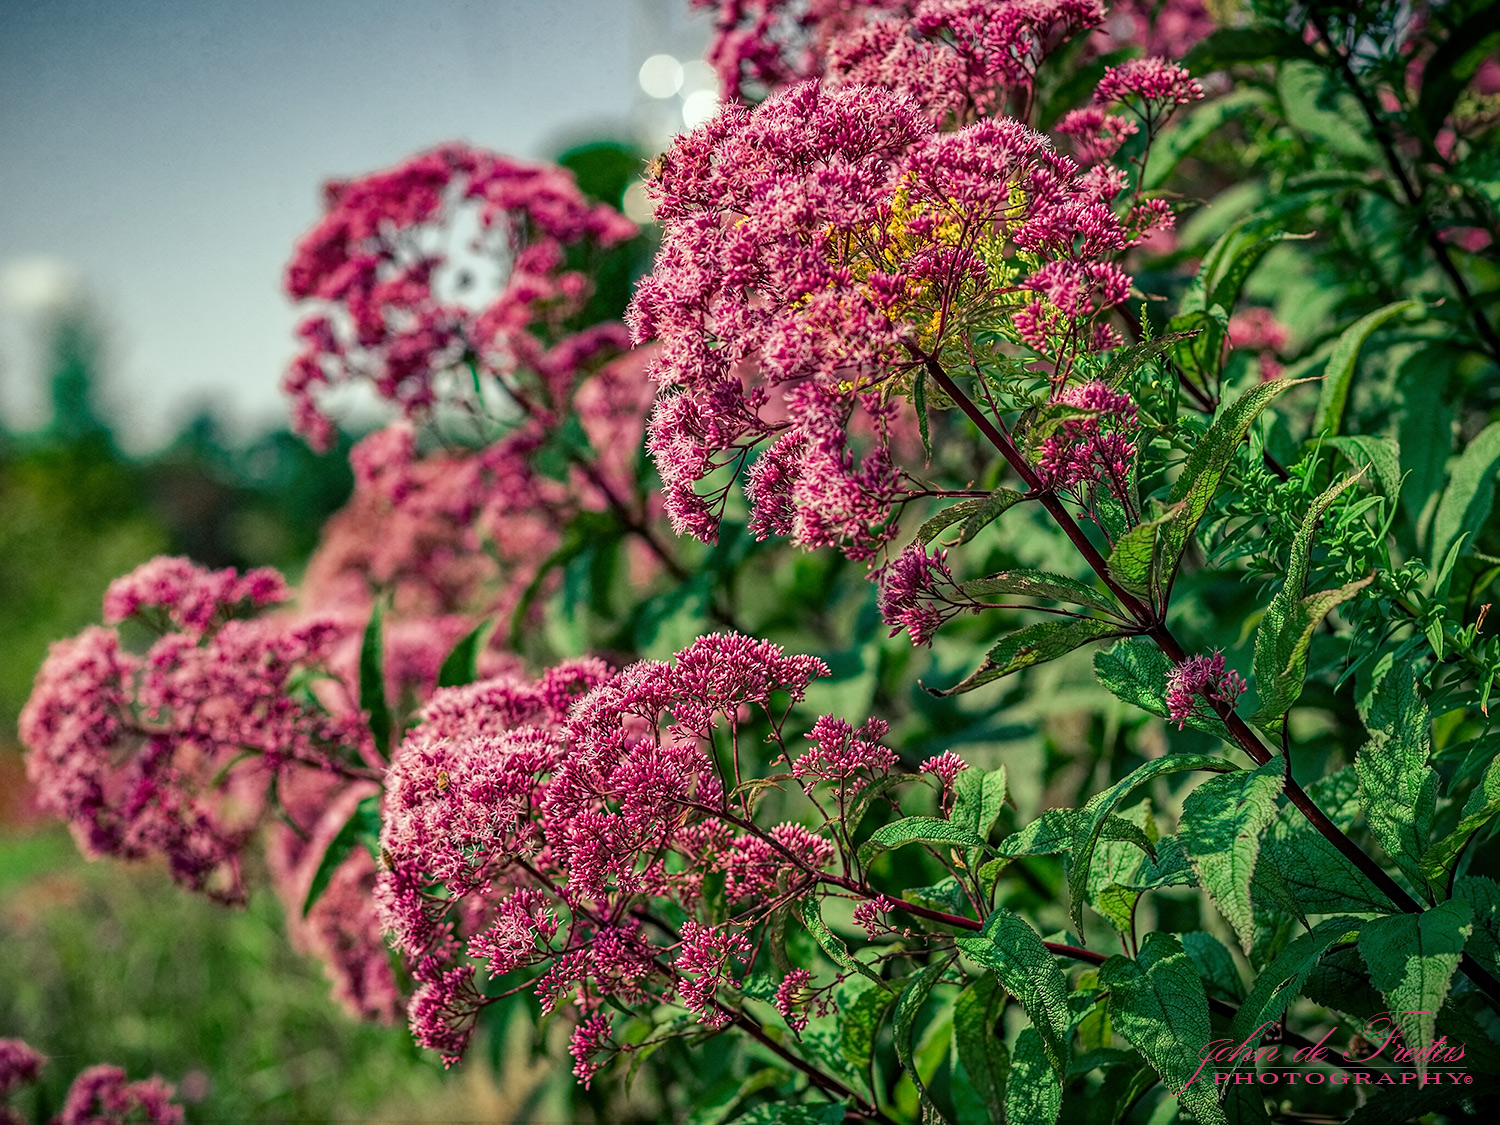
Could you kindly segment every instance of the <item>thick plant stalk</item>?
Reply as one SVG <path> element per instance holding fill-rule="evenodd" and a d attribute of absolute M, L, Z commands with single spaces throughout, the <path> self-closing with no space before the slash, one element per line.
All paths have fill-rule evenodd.
<path fill-rule="evenodd" d="M 1102 582 L 1140 625 L 1140 632 L 1151 639 L 1175 666 L 1183 663 L 1188 656 L 1163 621 L 1146 603 L 1121 587 L 1109 574 L 1107 562 L 1059 498 L 1048 490 L 1019 449 L 955 383 L 933 356 L 926 356 L 923 364 L 927 373 L 997 449 L 1074 544 Z M 1420 914 L 1424 908 L 1364 850 L 1334 824 L 1288 772 L 1284 789 L 1290 801 L 1323 836 L 1403 912 Z M 1209 700 L 1238 747 L 1260 766 L 1275 756 L 1228 702 Z M 1500 1005 L 1500 982 L 1466 953 L 1460 963 L 1464 973 L 1496 1003 Z"/>

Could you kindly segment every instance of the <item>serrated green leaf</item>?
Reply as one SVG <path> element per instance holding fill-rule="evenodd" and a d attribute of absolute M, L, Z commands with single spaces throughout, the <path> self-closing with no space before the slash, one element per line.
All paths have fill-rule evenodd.
<path fill-rule="evenodd" d="M 1184 507 L 1178 503 L 1152 519 L 1133 526 L 1116 541 L 1108 560 L 1109 575 L 1116 583 L 1131 593 L 1154 601 L 1163 584 L 1159 566 L 1159 541 L 1164 527 L 1181 517 Z"/>
<path fill-rule="evenodd" d="M 1261 703 L 1252 721 L 1265 728 L 1274 724 L 1301 696 L 1306 676 L 1308 653 L 1314 631 L 1327 614 L 1370 584 L 1374 576 L 1356 580 L 1338 588 L 1305 595 L 1312 544 L 1320 519 L 1338 496 L 1360 478 L 1356 475 L 1342 478 L 1313 500 L 1292 542 L 1285 580 L 1266 608 L 1256 632 L 1253 668 Z"/>
<path fill-rule="evenodd" d="M 1068 850 L 1072 846 L 1078 813 L 1074 809 L 1059 808 L 1046 810 L 1034 821 L 1004 839 L 997 848 L 999 855 L 1007 857 L 1016 857 L 1059 853 Z"/>
<path fill-rule="evenodd" d="M 1102 382 L 1116 388 L 1148 362 L 1158 359 L 1188 337 L 1182 333 L 1167 333 L 1147 341 L 1117 349 L 1113 352 L 1109 363 L 1099 377 Z"/>
<path fill-rule="evenodd" d="M 897 1001 L 893 1021 L 893 1042 L 899 1062 L 916 1087 L 926 1113 L 928 1107 L 935 1109 L 915 1063 L 913 1055 L 913 1032 L 916 1019 L 922 1007 L 950 964 L 951 960 L 942 960 L 934 963 L 913 977 Z"/>
<path fill-rule="evenodd" d="M 981 666 L 953 688 L 938 690 L 927 689 L 935 696 L 946 697 L 966 692 L 1027 667 L 1055 659 L 1090 642 L 1118 635 L 1119 625 L 1094 619 L 1068 619 L 1059 621 L 1041 621 L 1026 625 L 1005 637 L 992 648 Z"/>
<path fill-rule="evenodd" d="M 965 523 L 972 518 L 985 518 L 976 531 L 991 522 L 1006 510 L 1024 498 L 1022 494 L 1010 489 L 1000 488 L 989 496 L 963 500 L 942 510 L 924 522 L 918 529 L 916 540 L 927 545 L 944 530 L 961 521 Z"/>
<path fill-rule="evenodd" d="M 989 497 L 979 501 L 978 506 L 966 516 L 957 538 L 951 545 L 959 546 L 969 542 L 977 536 L 979 532 L 997 519 L 1017 503 L 1024 499 L 1023 494 L 1007 488 L 996 488 Z"/>
<path fill-rule="evenodd" d="M 890 790 L 911 780 L 908 775 L 896 774 L 875 779 L 862 787 L 851 802 L 844 816 L 845 829 L 851 839 L 855 836 L 872 802 Z"/>
<path fill-rule="evenodd" d="M 1173 665 L 1155 643 L 1143 638 L 1126 638 L 1097 653 L 1093 663 L 1096 677 L 1104 687 L 1121 700 L 1163 718 L 1169 714 L 1165 699 L 1165 687 Z M 1212 715 L 1202 714 L 1196 710 L 1186 718 L 1186 725 L 1228 739 L 1228 733 L 1222 721 Z"/>
<path fill-rule="evenodd" d="M 819 1105 L 810 1105 L 787 1102 L 762 1103 L 732 1121 L 729 1125 L 841 1125 L 846 1116 L 847 1104 L 841 1101 Z"/>
<path fill-rule="evenodd" d="M 1417 693 L 1414 671 L 1409 664 L 1393 668 L 1382 680 L 1372 696 L 1365 719 L 1370 737 L 1357 756 L 1355 766 L 1369 828 L 1391 859 L 1419 886 L 1426 883 L 1421 860 L 1428 846 L 1438 787 L 1438 776 L 1429 764 L 1431 745 L 1429 708 Z"/>
<path fill-rule="evenodd" d="M 445 658 L 439 670 L 437 684 L 439 688 L 465 686 L 474 682 L 478 677 L 478 658 L 494 626 L 494 621 L 485 620 L 457 642 Z"/>
<path fill-rule="evenodd" d="M 1410 309 L 1422 307 L 1419 301 L 1406 300 L 1389 304 L 1361 318 L 1342 333 L 1328 359 L 1312 429 L 1312 434 L 1336 434 L 1340 430 L 1350 388 L 1361 348 L 1370 335 L 1390 319 Z"/>
<path fill-rule="evenodd" d="M 1418 914 L 1391 915 L 1368 922 L 1360 932 L 1358 948 L 1370 971 L 1372 984 L 1385 996 L 1392 1017 L 1401 1028 L 1404 1042 L 1415 1054 L 1418 1074 L 1426 1072 L 1424 1051 L 1433 1041 L 1437 1015 L 1447 997 L 1451 981 L 1473 927 L 1469 903 L 1456 898 Z"/>
<path fill-rule="evenodd" d="M 1319 833 L 1309 825 L 1282 816 L 1263 839 L 1260 858 L 1252 882 L 1253 898 L 1267 898 L 1277 902 L 1283 913 L 1296 904 L 1296 912 L 1316 914 L 1341 912 L 1386 913 L 1394 907 L 1384 893 L 1379 890 Z"/>
<path fill-rule="evenodd" d="M 1386 498 L 1390 509 L 1393 510 L 1400 495 L 1401 483 L 1400 449 L 1393 438 L 1365 435 L 1347 435 L 1325 439 L 1324 443 L 1342 453 L 1356 469 L 1369 465 L 1373 472 L 1381 494 Z"/>
<path fill-rule="evenodd" d="M 1475 928 L 1470 943 L 1470 952 L 1484 960 L 1488 965 L 1500 968 L 1500 883 L 1487 877 L 1467 875 L 1455 880 L 1452 897 L 1467 902 L 1471 907 Z"/>
<path fill-rule="evenodd" d="M 979 1104 L 986 1116 L 977 1118 L 974 1125 L 984 1125 L 1002 1119 L 1009 1059 L 998 1024 L 1005 1004 L 1006 992 L 993 975 L 986 974 L 973 982 L 956 999 L 954 1007 L 954 1049 Z M 969 1125 L 964 1113 L 960 1110 L 960 1125 Z"/>
<path fill-rule="evenodd" d="M 1429 886 L 1439 893 L 1445 893 L 1451 874 L 1453 864 L 1472 836 L 1500 812 L 1500 757 L 1491 760 L 1480 781 L 1463 806 L 1459 823 L 1445 837 L 1426 848 L 1422 854 L 1420 866 Z"/>
<path fill-rule="evenodd" d="M 1006 773 L 1003 765 L 995 770 L 984 770 L 972 767 L 960 772 L 955 782 L 954 806 L 949 820 L 971 831 L 978 837 L 986 841 L 1000 814 L 1006 795 Z"/>
<path fill-rule="evenodd" d="M 1176 938 L 1164 932 L 1148 933 L 1135 960 L 1120 956 L 1111 957 L 1100 969 L 1100 981 L 1110 992 L 1109 1011 L 1113 1026 L 1141 1052 L 1161 1077 L 1168 1091 L 1205 1125 L 1228 1125 L 1213 1085 L 1198 1081 L 1202 1055 L 1212 1035 L 1205 991 L 1194 964 Z"/>
<path fill-rule="evenodd" d="M 1251 881 L 1260 852 L 1261 835 L 1277 816 L 1277 797 L 1283 788 L 1285 762 L 1277 756 L 1258 768 L 1212 778 L 1193 791 L 1185 800 L 1177 837 L 1205 889 L 1238 935 L 1247 953 L 1254 935 L 1250 895 Z"/>
<path fill-rule="evenodd" d="M 1059 1081 L 1067 1074 L 1070 1049 L 1070 1020 L 1067 983 L 1054 955 L 1047 949 L 1039 935 L 1023 920 L 1001 907 L 989 917 L 981 936 L 961 936 L 955 939 L 960 951 L 976 963 L 992 970 L 1002 986 L 1019 1000 L 1040 1037 L 1046 1057 Z"/>
<path fill-rule="evenodd" d="M 1301 992 L 1308 976 L 1321 957 L 1332 947 L 1355 940 L 1361 923 L 1352 918 L 1340 916 L 1326 919 L 1295 939 L 1259 974 L 1249 994 L 1232 1021 L 1230 1037 L 1236 1045 L 1257 1037 L 1270 1024 L 1274 1023 Z"/>
<path fill-rule="evenodd" d="M 995 573 L 986 577 L 963 582 L 960 587 L 965 594 L 978 600 L 998 595 L 1018 595 L 1073 603 L 1109 613 L 1118 613 L 1118 608 L 1108 596 L 1085 583 L 1072 578 L 1043 571 L 1018 568 Z"/>
<path fill-rule="evenodd" d="M 393 719 L 387 702 L 384 677 L 383 632 L 384 603 L 377 598 L 362 636 L 360 652 L 358 693 L 361 710 L 368 715 L 372 739 L 377 750 L 383 758 L 389 759 L 393 734 Z"/>
<path fill-rule="evenodd" d="M 1434 518 L 1431 558 L 1440 560 L 1464 538 L 1463 542 L 1472 547 L 1474 536 L 1487 520 L 1494 500 L 1496 468 L 1500 466 L 1500 421 L 1489 425 L 1471 440 L 1456 462 Z M 1446 580 L 1440 584 L 1446 592 Z"/>
<path fill-rule="evenodd" d="M 855 958 L 850 952 L 845 942 L 828 927 L 821 916 L 820 902 L 816 894 L 810 893 L 803 897 L 800 903 L 800 914 L 805 927 L 823 951 L 842 968 L 858 973 L 884 988 L 888 987 L 878 973 L 869 966 Z"/>
<path fill-rule="evenodd" d="M 1136 788 L 1159 776 L 1169 773 L 1200 769 L 1221 772 L 1235 770 L 1236 766 L 1220 758 L 1197 754 L 1181 754 L 1150 760 L 1123 779 L 1091 799 L 1080 812 L 1076 824 L 1069 879 L 1072 918 L 1076 929 L 1083 935 L 1082 914 L 1089 869 L 1107 818 L 1118 804 Z"/>
<path fill-rule="evenodd" d="M 1225 472 L 1254 421 L 1278 395 L 1308 380 L 1279 379 L 1259 384 L 1247 391 L 1221 413 L 1190 454 L 1169 494 L 1168 505 L 1181 508 L 1176 518 L 1162 528 L 1158 550 L 1158 582 L 1167 585 L 1185 547 L 1216 492 Z"/>
<path fill-rule="evenodd" d="M 1061 1110 L 1062 1086 L 1051 1066 L 1042 1038 L 1034 1027 L 1027 1026 L 1019 1032 L 1012 1047 L 1005 1096 L 1005 1121 L 1030 1125 L 1056 1125 Z"/>
<path fill-rule="evenodd" d="M 379 854 L 380 818 L 380 799 L 378 795 L 372 795 L 361 800 L 346 821 L 326 847 L 311 881 L 302 906 L 301 915 L 305 918 L 325 891 L 334 874 L 358 845 L 364 844 L 374 856 Z"/>
<path fill-rule="evenodd" d="M 925 463 L 930 464 L 933 454 L 931 439 L 926 394 L 926 385 L 927 375 L 925 369 L 919 368 L 912 381 L 912 405 L 917 417 L 920 436 L 924 452 Z"/>
<path fill-rule="evenodd" d="M 915 816 L 901 819 L 881 827 L 861 846 L 858 855 L 861 866 L 868 864 L 869 860 L 881 852 L 914 843 L 937 844 L 961 847 L 988 848 L 987 843 L 972 830 L 948 820 L 926 816 Z"/>
<path fill-rule="evenodd" d="M 856 1073 L 866 1074 L 880 1029 L 888 1011 L 906 985 L 906 978 L 898 978 L 876 985 L 861 977 L 848 980 L 840 987 L 838 1000 L 840 1047 L 845 1059 Z"/>

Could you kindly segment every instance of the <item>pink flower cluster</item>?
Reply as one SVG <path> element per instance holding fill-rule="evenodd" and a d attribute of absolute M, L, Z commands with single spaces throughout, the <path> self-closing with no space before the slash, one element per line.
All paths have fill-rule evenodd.
<path fill-rule="evenodd" d="M 882 617 L 891 627 L 891 637 L 905 630 L 915 646 L 930 645 L 932 637 L 942 625 L 975 604 L 963 595 L 946 563 L 946 551 L 930 555 L 921 542 L 913 542 L 885 566 L 880 573 L 879 605 Z"/>
<path fill-rule="evenodd" d="M 733 105 L 663 156 L 653 184 L 664 232 L 654 271 L 639 286 L 630 316 L 636 339 L 662 341 L 657 377 L 667 388 L 652 417 L 649 445 L 664 482 L 667 510 L 677 530 L 712 539 L 736 474 L 759 444 L 770 443 L 749 473 L 750 525 L 757 535 L 786 534 L 805 547 L 839 545 L 853 558 L 868 558 L 892 535 L 891 509 L 905 493 L 893 443 L 898 422 L 890 391 L 908 385 L 917 366 L 989 312 L 1002 323 L 1019 292 L 1031 297 L 1012 322 L 1022 339 L 1035 346 L 1100 347 L 1115 342 L 1097 315 L 1125 298 L 1129 280 L 1112 260 L 1134 241 L 1108 203 L 1122 182 L 1084 173 L 1053 150 L 1046 138 L 1009 119 L 981 121 L 955 133 L 938 133 L 908 98 L 858 86 L 830 90 L 809 82 L 774 95 L 754 111 Z M 1017 250 L 1040 264 L 1023 275 Z"/>
<path fill-rule="evenodd" d="M 534 165 L 456 143 L 421 154 L 390 170 L 326 185 L 324 218 L 300 243 L 286 273 L 286 290 L 296 301 L 317 301 L 321 308 L 298 326 L 303 348 L 286 375 L 285 386 L 294 399 L 297 426 L 319 445 L 331 439 L 331 425 L 318 400 L 324 390 L 337 384 L 364 381 L 412 417 L 424 417 L 438 401 L 440 376 L 496 380 L 503 388 L 519 372 L 531 373 L 540 384 L 539 407 L 567 401 L 555 391 L 573 382 L 578 371 L 624 346 L 620 326 L 606 323 L 569 336 L 563 326 L 584 306 L 591 288 L 586 276 L 566 265 L 566 249 L 584 241 L 606 246 L 634 236 L 636 227 L 608 206 L 590 204 L 561 167 Z"/>
<path fill-rule="evenodd" d="M 1168 678 L 1165 698 L 1170 720 L 1176 722 L 1179 730 L 1183 729 L 1188 719 L 1198 712 L 1200 699 L 1223 704 L 1232 707 L 1247 688 L 1247 684 L 1237 671 L 1226 669 L 1223 653 L 1215 651 L 1211 656 L 1198 655 L 1190 658 L 1173 668 Z"/>
<path fill-rule="evenodd" d="M 360 762 L 369 742 L 362 720 L 350 707 L 337 714 L 298 684 L 322 668 L 340 637 L 336 625 L 315 619 L 298 623 L 242 616 L 284 596 L 280 577 L 268 572 L 206 572 L 181 559 L 157 559 L 114 583 L 104 600 L 111 623 L 124 614 L 166 630 L 143 655 L 125 650 L 114 628 L 95 627 L 52 647 L 21 717 L 20 734 L 28 751 L 27 768 L 42 806 L 68 820 L 86 853 L 134 858 L 161 854 L 180 883 L 229 901 L 244 897 L 237 858 L 265 809 L 270 783 L 298 766 L 326 772 L 342 761 Z"/>
<path fill-rule="evenodd" d="M 1048 487 L 1061 491 L 1086 492 L 1101 486 L 1122 503 L 1130 496 L 1129 480 L 1136 449 L 1132 436 L 1137 428 L 1137 409 L 1128 396 L 1095 379 L 1064 389 L 1055 401 L 1066 417 L 1037 447 L 1037 473 Z"/>
<path fill-rule="evenodd" d="M 827 716 L 812 728 L 813 747 L 794 761 L 779 733 L 813 677 L 828 673 L 822 662 L 734 633 L 701 637 L 668 661 L 639 661 L 614 674 L 594 660 L 561 665 L 534 682 L 506 676 L 435 693 L 396 755 L 388 778 L 375 897 L 383 920 L 418 985 L 407 1010 L 416 1040 L 452 1061 L 462 1053 L 481 1010 L 499 996 L 530 988 L 548 1010 L 567 1004 L 579 1017 L 572 1044 L 578 1078 L 590 1081 L 601 1053 L 626 1049 L 611 1042 L 607 1003 L 680 1002 L 709 1027 L 721 1028 L 737 1017 L 723 990 L 737 988 L 760 954 L 759 928 L 780 901 L 811 888 L 836 855 L 835 841 L 796 823 L 757 827 L 741 770 L 748 723 L 768 724 L 777 750 L 806 790 L 830 784 L 842 802 L 896 765 L 896 755 L 878 744 L 886 725 L 872 720 L 859 729 Z M 808 981 L 798 977 L 781 996 L 789 1025 L 798 1028 Z M 711 904 L 709 886 L 722 887 L 719 908 Z"/>
<path fill-rule="evenodd" d="M 1204 92 L 1200 84 L 1181 66 L 1159 57 L 1144 57 L 1129 60 L 1120 65 L 1107 68 L 1095 91 L 1095 101 L 1102 104 L 1120 103 L 1139 116 L 1146 125 L 1148 132 L 1152 131 L 1177 107 L 1204 98 Z"/>
<path fill-rule="evenodd" d="M 133 1083 L 128 1082 L 124 1070 L 109 1065 L 96 1065 L 78 1073 L 67 1095 L 60 1113 L 52 1119 L 51 1125 L 183 1125 L 183 1108 L 172 1103 L 173 1087 L 156 1077 Z M 0 1097 L 4 1097 L 18 1086 L 37 1082 L 46 1060 L 26 1043 L 15 1039 L 0 1039 Z M 25 1125 L 26 1119 L 14 1108 L 0 1105 L 0 1125 Z"/>

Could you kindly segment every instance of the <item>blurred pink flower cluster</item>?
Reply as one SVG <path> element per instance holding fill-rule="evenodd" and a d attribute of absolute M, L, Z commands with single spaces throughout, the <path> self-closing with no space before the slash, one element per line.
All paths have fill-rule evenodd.
<path fill-rule="evenodd" d="M 52 1125 L 182 1125 L 184 1115 L 181 1107 L 172 1103 L 173 1087 L 157 1077 L 130 1083 L 124 1071 L 110 1065 L 94 1065 L 80 1072 L 70 1087 L 61 1110 L 51 1121 Z M 25 1042 L 15 1039 L 0 1039 L 0 1100 L 21 1086 L 37 1082 L 47 1060 Z M 0 1104 L 0 1125 L 27 1125 L 27 1119 L 15 1108 Z"/>

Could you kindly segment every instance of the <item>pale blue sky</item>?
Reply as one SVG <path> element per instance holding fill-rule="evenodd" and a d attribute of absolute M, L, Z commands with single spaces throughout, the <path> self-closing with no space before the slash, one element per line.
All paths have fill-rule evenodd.
<path fill-rule="evenodd" d="M 635 79 L 642 60 L 658 52 L 692 55 L 706 39 L 706 21 L 685 16 L 686 0 L 257 0 L 0 0 L 0 409 L 19 421 L 34 419 L 37 405 L 25 314 L 57 264 L 75 272 L 109 330 L 112 377 L 109 393 L 138 447 L 164 435 L 186 414 L 209 402 L 245 427 L 275 421 L 281 408 L 275 386 L 290 351 L 291 311 L 276 288 L 291 242 L 316 218 L 320 181 L 389 165 L 411 152 L 454 137 L 527 157 L 543 157 L 580 138 L 649 132 L 651 116 L 674 108 L 644 97 Z"/>

